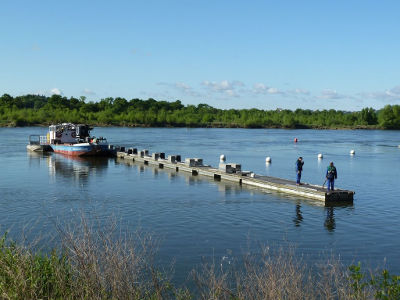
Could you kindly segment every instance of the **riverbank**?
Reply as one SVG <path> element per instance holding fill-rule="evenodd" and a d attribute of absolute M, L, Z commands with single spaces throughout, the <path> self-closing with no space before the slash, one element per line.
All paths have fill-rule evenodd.
<path fill-rule="evenodd" d="M 324 299 L 400 299 L 400 276 L 392 275 L 385 269 L 378 271 L 364 270 L 360 264 L 346 267 L 335 257 L 321 259 L 311 265 L 304 262 L 299 255 L 294 255 L 294 248 L 281 249 L 274 251 L 267 247 L 261 247 L 259 252 L 245 255 L 232 263 L 214 259 L 194 268 L 189 275 L 186 283 L 174 283 L 173 274 L 157 267 L 155 261 L 157 244 L 151 236 L 141 234 L 117 231 L 115 222 L 110 223 L 106 229 L 94 230 L 93 224 L 89 224 L 85 218 L 78 227 L 68 229 L 58 226 L 61 244 L 49 253 L 36 250 L 39 240 L 34 244 L 29 246 L 13 242 L 4 235 L 0 242 L 0 294 L 6 299 L 182 299 Z"/>
<path fill-rule="evenodd" d="M 328 130 L 388 130 L 377 125 L 370 125 L 348 126 L 334 126 L 330 127 L 324 126 L 304 126 L 300 125 L 293 128 L 291 127 L 276 126 L 242 127 L 236 124 L 207 124 L 203 126 L 177 126 L 165 125 L 165 126 L 145 124 L 129 123 L 114 124 L 93 123 L 89 123 L 90 126 L 99 127 L 126 127 L 149 128 L 184 128 L 182 127 L 191 128 L 231 128 L 254 129 L 305 129 Z M 29 127 L 47 127 L 53 124 L 52 122 L 44 123 L 33 124 L 25 122 L 0 122 L 0 127 L 6 128 Z"/>

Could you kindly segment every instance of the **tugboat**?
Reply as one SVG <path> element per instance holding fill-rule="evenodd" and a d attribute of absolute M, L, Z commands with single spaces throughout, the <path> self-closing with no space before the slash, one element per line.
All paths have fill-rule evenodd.
<path fill-rule="evenodd" d="M 61 124 L 53 125 L 49 126 L 49 130 L 47 137 L 48 142 L 54 152 L 74 156 L 104 156 L 111 155 L 113 147 L 108 144 L 106 139 L 102 137 L 97 138 L 93 136 L 90 136 L 90 132 L 93 128 L 85 124 L 80 124 L 76 125 L 71 123 L 63 123 Z"/>

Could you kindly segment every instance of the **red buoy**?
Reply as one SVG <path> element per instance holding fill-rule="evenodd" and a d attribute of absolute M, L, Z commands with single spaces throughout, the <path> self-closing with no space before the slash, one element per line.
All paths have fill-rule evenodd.
<path fill-rule="evenodd" d="M 294 138 L 294 142 L 297 143 L 298 141 L 298 139 L 296 138 Z"/>

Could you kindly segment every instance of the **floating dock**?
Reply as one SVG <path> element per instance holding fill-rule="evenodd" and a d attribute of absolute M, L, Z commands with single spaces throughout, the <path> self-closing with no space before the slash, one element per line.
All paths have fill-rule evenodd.
<path fill-rule="evenodd" d="M 236 183 L 240 185 L 254 187 L 266 190 L 271 190 L 287 194 L 303 197 L 320 201 L 326 204 L 333 203 L 353 203 L 354 191 L 337 189 L 333 191 L 329 192 L 321 186 L 314 185 L 305 183 L 297 186 L 296 182 L 284 179 L 267 176 L 258 175 L 250 171 L 241 171 L 241 164 L 231 163 L 221 163 L 218 169 L 208 165 L 204 165 L 202 158 L 186 158 L 183 162 L 180 155 L 170 155 L 166 158 L 165 153 L 153 153 L 150 155 L 147 149 L 139 151 L 135 148 L 129 148 L 125 150 L 125 147 L 121 147 L 116 153 L 117 158 L 127 160 L 139 162 L 148 165 L 153 165 L 159 168 L 166 168 L 173 169 L 178 172 L 182 171 L 195 175 L 207 176 L 216 180 L 226 180 Z"/>

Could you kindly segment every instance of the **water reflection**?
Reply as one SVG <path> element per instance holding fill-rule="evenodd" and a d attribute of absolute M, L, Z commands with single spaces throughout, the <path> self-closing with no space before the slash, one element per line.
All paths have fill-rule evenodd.
<path fill-rule="evenodd" d="M 55 179 L 59 178 L 68 179 L 81 183 L 87 183 L 90 177 L 103 174 L 109 163 L 109 158 L 97 157 L 90 157 L 84 158 L 80 157 L 66 156 L 58 154 L 45 154 L 29 153 L 29 165 L 33 167 L 42 163 L 45 162 L 48 167 L 50 177 Z"/>
<path fill-rule="evenodd" d="M 326 218 L 324 224 L 325 228 L 330 232 L 332 232 L 335 230 L 336 226 L 334 211 L 334 207 L 328 207 L 325 209 L 326 213 Z"/>
<path fill-rule="evenodd" d="M 227 194 L 234 195 L 239 195 L 242 190 L 241 186 L 239 185 L 234 185 L 229 183 L 223 182 L 219 182 L 218 185 L 218 191 L 224 194 L 229 195 Z"/>
<path fill-rule="evenodd" d="M 293 221 L 296 227 L 299 227 L 302 221 L 303 221 L 303 217 L 302 215 L 300 202 L 298 202 L 295 207 L 295 218 L 294 216 Z"/>
<path fill-rule="evenodd" d="M 27 153 L 29 160 L 29 167 L 38 167 L 42 164 L 44 163 L 47 165 L 48 165 L 48 161 L 50 158 L 52 154 L 50 153 L 43 153 L 37 152 L 27 151 Z"/>
<path fill-rule="evenodd" d="M 198 180 L 199 179 L 192 176 L 186 176 L 185 179 L 186 184 L 190 186 L 195 185 L 195 184 Z"/>
<path fill-rule="evenodd" d="M 153 168 L 152 171 L 153 169 L 153 173 L 154 177 L 158 177 L 159 171 L 157 168 Z"/>
<path fill-rule="evenodd" d="M 180 177 L 184 179 L 185 183 L 189 186 L 192 186 L 202 184 L 207 180 L 213 184 L 216 185 L 219 192 L 225 195 L 239 195 L 242 191 L 243 187 L 240 185 L 225 181 L 214 180 L 204 176 L 194 176 L 186 172 L 168 168 L 159 169 L 159 167 L 155 165 L 144 165 L 143 163 L 117 158 L 116 160 L 116 164 L 123 164 L 127 166 L 135 168 L 138 172 L 143 173 L 147 170 L 148 173 L 153 175 L 154 178 L 158 178 L 162 173 L 167 175 L 168 181 L 176 180 Z M 304 215 L 302 209 L 302 205 L 317 207 L 323 208 L 326 213 L 326 217 L 323 221 L 323 225 L 329 232 L 333 232 L 336 228 L 335 214 L 334 211 L 336 207 L 353 207 L 352 203 L 345 204 L 341 203 L 332 203 L 326 204 L 323 202 L 306 199 L 301 199 L 289 195 L 282 197 L 282 201 L 295 202 L 294 211 L 294 217 L 291 217 L 295 227 L 300 227 L 304 220 Z M 271 194 L 280 195 L 279 193 L 267 192 L 254 187 L 246 186 L 246 190 L 250 193 L 251 196 L 258 194 Z"/>
<path fill-rule="evenodd" d="M 168 179 L 171 181 L 176 179 L 177 177 L 177 176 L 176 172 L 172 172 L 171 170 L 169 171 L 167 171 Z"/>

